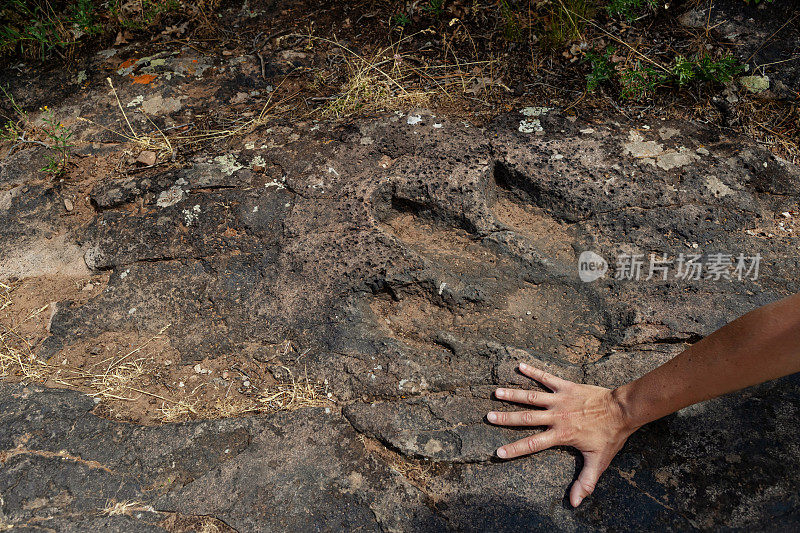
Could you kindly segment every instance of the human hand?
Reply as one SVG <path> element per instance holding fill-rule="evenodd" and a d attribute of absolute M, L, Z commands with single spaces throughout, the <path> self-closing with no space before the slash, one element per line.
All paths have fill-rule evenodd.
<path fill-rule="evenodd" d="M 581 451 L 584 458 L 583 468 L 570 491 L 570 503 L 576 508 L 585 497 L 592 493 L 600 476 L 636 428 L 627 423 L 623 408 L 612 390 L 600 387 L 570 382 L 525 364 L 520 364 L 519 369 L 524 375 L 537 381 L 553 392 L 499 388 L 494 394 L 501 400 L 539 407 L 544 409 L 509 412 L 489 412 L 486 418 L 493 424 L 511 426 L 550 426 L 547 430 L 504 446 L 497 450 L 498 458 L 509 459 L 537 452 L 558 445 L 572 446 Z"/>

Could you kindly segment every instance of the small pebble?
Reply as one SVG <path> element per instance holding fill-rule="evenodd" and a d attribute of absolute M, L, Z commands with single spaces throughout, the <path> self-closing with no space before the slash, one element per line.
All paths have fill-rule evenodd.
<path fill-rule="evenodd" d="M 244 380 L 243 382 L 243 386 L 246 388 L 250 387 L 250 383 L 249 380 Z"/>
<path fill-rule="evenodd" d="M 64 198 L 64 203 L 65 209 L 69 212 L 73 210 L 74 209 L 74 205 L 71 199 L 67 198 Z"/>
<path fill-rule="evenodd" d="M 157 160 L 157 154 L 152 151 L 145 151 L 141 152 L 135 162 L 145 166 L 151 166 L 155 164 Z"/>

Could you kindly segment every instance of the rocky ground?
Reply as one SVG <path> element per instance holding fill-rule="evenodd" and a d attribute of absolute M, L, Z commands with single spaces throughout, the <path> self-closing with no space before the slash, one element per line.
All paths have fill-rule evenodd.
<path fill-rule="evenodd" d="M 798 430 L 800 378 L 791 377 L 683 410 L 635 433 L 590 498 L 574 511 L 564 497 L 581 464 L 573 450 L 559 448 L 505 463 L 494 458 L 495 447 L 520 437 L 519 431 L 488 426 L 485 412 L 504 408 L 490 394 L 499 385 L 534 386 L 514 370 L 519 362 L 532 362 L 568 379 L 612 387 L 639 376 L 740 314 L 799 290 L 800 244 L 795 236 L 800 170 L 782 154 L 722 123 L 675 119 L 659 113 L 567 108 L 528 93 L 478 120 L 451 108 L 424 108 L 400 97 L 386 110 L 338 121 L 307 113 L 287 73 L 313 60 L 299 38 L 266 57 L 239 48 L 208 55 L 189 45 L 120 44 L 87 57 L 74 74 L 45 69 L 33 75 L 7 71 L 13 95 L 41 131 L 49 115 L 73 133 L 70 160 L 59 175 L 42 171 L 52 150 L 24 141 L 6 149 L 0 167 L 0 352 L 0 525 L 23 531 L 519 530 L 523 528 L 569 530 L 793 529 L 800 520 Z M 732 255 L 731 279 L 675 277 L 678 258 L 700 253 L 706 262 L 717 253 Z M 578 255 L 590 249 L 611 263 L 606 277 L 588 283 L 578 279 Z M 645 271 L 639 280 L 621 279 L 619 254 L 643 254 Z M 761 257 L 758 275 L 736 275 L 738 255 Z M 648 281 L 650 254 L 672 261 L 666 280 L 658 270 Z M 785 70 L 772 90 L 791 92 L 797 71 Z M 725 105 L 735 105 L 747 93 L 729 87 Z M 703 13 L 686 11 L 689 26 Z"/>

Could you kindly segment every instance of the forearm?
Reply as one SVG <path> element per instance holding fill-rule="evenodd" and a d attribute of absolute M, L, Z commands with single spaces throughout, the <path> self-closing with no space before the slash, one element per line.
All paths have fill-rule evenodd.
<path fill-rule="evenodd" d="M 692 404 L 759 383 L 800 371 L 800 293 L 750 312 L 720 329 L 692 346 L 667 363 L 636 380 L 620 387 L 613 392 L 633 429 Z"/>

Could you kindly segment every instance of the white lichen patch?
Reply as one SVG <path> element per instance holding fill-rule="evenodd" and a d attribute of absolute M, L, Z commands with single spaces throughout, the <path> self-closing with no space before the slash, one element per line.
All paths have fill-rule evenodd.
<path fill-rule="evenodd" d="M 156 204 L 157 206 L 162 208 L 167 207 L 174 205 L 179 202 L 184 198 L 184 191 L 180 187 L 174 186 L 169 189 L 161 192 L 157 199 Z"/>
<path fill-rule="evenodd" d="M 407 117 L 407 121 L 406 121 L 408 125 L 415 125 L 421 123 L 423 119 L 421 115 L 417 114 L 412 114 Z"/>
<path fill-rule="evenodd" d="M 712 175 L 708 175 L 704 177 L 704 184 L 714 197 L 722 197 L 727 196 L 735 192 L 717 177 Z"/>
<path fill-rule="evenodd" d="M 275 180 L 265 183 L 264 187 L 266 188 L 275 187 L 280 190 L 281 189 L 286 189 L 285 185 L 286 177 L 285 175 L 280 178 L 280 180 Z"/>
<path fill-rule="evenodd" d="M 82 70 L 77 73 L 76 79 L 76 83 L 80 84 L 87 80 L 88 78 L 85 70 Z"/>
<path fill-rule="evenodd" d="M 648 164 L 654 165 L 664 170 L 669 170 L 690 164 L 694 161 L 699 159 L 699 156 L 693 151 L 681 146 L 674 150 L 669 151 L 665 151 L 663 145 L 655 141 L 647 141 L 637 132 L 632 129 L 629 133 L 629 142 L 622 144 L 623 148 L 623 153 L 639 159 Z"/>
<path fill-rule="evenodd" d="M 643 137 L 637 132 L 634 130 L 629 131 L 629 142 L 623 144 L 623 154 L 630 155 L 635 158 L 655 158 L 663 153 L 663 145 L 654 141 L 645 141 Z M 650 163 L 654 162 L 650 159 Z"/>
<path fill-rule="evenodd" d="M 521 133 L 532 134 L 530 133 L 542 132 L 543 130 L 539 117 L 543 116 L 550 112 L 554 108 L 535 106 L 522 108 L 519 112 L 527 118 L 520 121 L 518 129 Z"/>
<path fill-rule="evenodd" d="M 151 59 L 148 66 L 142 69 L 142 71 L 148 73 L 155 72 L 157 68 L 162 67 L 166 65 L 167 59 L 165 58 L 155 58 Z"/>
<path fill-rule="evenodd" d="M 553 108 L 534 106 L 530 107 L 526 107 L 520 110 L 520 113 L 527 117 L 538 117 L 543 116 L 553 110 Z"/>
<path fill-rule="evenodd" d="M 266 162 L 262 156 L 258 155 L 257 155 L 252 159 L 251 163 L 251 167 L 264 167 L 266 166 Z"/>
<path fill-rule="evenodd" d="M 240 169 L 245 168 L 237 160 L 234 154 L 225 154 L 227 155 L 218 156 L 213 159 L 219 166 L 222 173 L 229 176 Z"/>
<path fill-rule="evenodd" d="M 199 219 L 199 216 L 201 212 L 201 208 L 200 205 L 194 205 L 193 208 L 183 210 L 183 214 L 186 226 L 190 226 Z"/>
<path fill-rule="evenodd" d="M 431 439 L 425 443 L 423 449 L 426 454 L 431 455 L 435 454 L 442 451 L 443 447 L 441 441 L 435 439 Z"/>
<path fill-rule="evenodd" d="M 671 170 L 671 169 L 687 165 L 700 158 L 698 155 L 684 147 L 679 147 L 677 151 L 668 152 L 661 155 L 656 159 L 657 166 L 665 170 Z"/>
<path fill-rule="evenodd" d="M 540 120 L 537 117 L 532 119 L 525 119 L 521 120 L 519 124 L 518 131 L 528 134 L 543 131 Z"/>
<path fill-rule="evenodd" d="M 138 95 L 125 105 L 129 108 L 134 107 L 141 105 L 144 99 L 144 95 Z"/>

